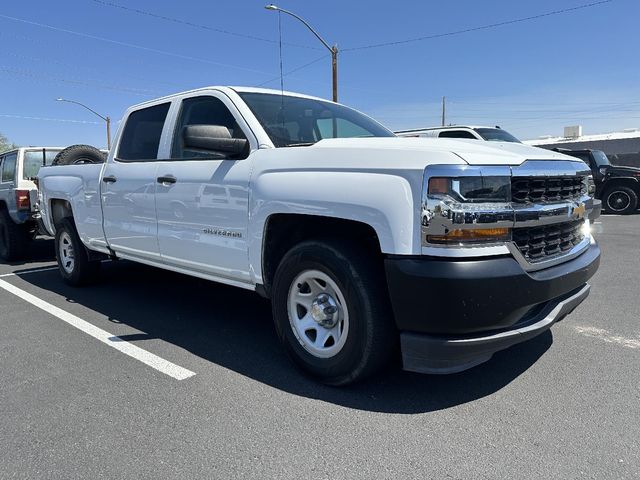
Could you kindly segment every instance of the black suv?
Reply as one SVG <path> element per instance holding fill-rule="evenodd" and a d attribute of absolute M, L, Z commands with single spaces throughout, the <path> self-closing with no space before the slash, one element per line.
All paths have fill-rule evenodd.
<path fill-rule="evenodd" d="M 640 168 L 634 167 L 612 165 L 603 151 L 587 149 L 572 150 L 554 147 L 554 151 L 579 158 L 587 164 L 592 171 L 596 188 L 595 197 L 602 200 L 604 209 L 611 213 L 622 214 L 630 214 L 637 210 L 639 205 L 638 200 L 640 193 Z"/>

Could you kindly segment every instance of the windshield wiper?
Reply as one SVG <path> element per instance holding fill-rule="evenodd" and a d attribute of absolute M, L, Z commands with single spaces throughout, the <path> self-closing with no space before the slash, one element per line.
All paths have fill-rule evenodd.
<path fill-rule="evenodd" d="M 293 143 L 282 145 L 285 147 L 292 147 L 309 146 L 313 145 L 317 142 L 302 142 L 298 143 Z"/>

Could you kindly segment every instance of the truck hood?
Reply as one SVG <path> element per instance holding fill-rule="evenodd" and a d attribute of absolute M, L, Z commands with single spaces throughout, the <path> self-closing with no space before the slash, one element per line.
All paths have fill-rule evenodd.
<path fill-rule="evenodd" d="M 606 167 L 606 172 L 613 175 L 622 176 L 628 175 L 635 176 L 640 175 L 640 168 L 636 167 L 628 166 L 611 165 Z"/>
<path fill-rule="evenodd" d="M 339 149 L 394 150 L 398 152 L 407 151 L 415 152 L 420 151 L 425 153 L 427 159 L 429 152 L 452 152 L 470 165 L 519 165 L 528 160 L 565 160 L 576 161 L 576 157 L 571 157 L 560 153 L 523 144 L 507 142 L 488 142 L 477 140 L 449 139 L 438 138 L 392 137 L 384 138 L 352 138 L 330 139 L 321 140 L 310 147 L 301 147 L 301 148 L 324 149 L 341 148 Z"/>

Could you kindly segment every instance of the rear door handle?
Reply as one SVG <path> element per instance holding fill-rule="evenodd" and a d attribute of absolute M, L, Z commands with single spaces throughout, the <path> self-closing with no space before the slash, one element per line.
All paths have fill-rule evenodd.
<path fill-rule="evenodd" d="M 167 176 L 163 176 L 157 177 L 157 182 L 163 184 L 172 184 L 176 183 L 177 180 L 175 176 L 169 175 L 165 175 Z"/>
<path fill-rule="evenodd" d="M 101 180 L 105 183 L 114 183 L 118 180 L 117 179 L 115 176 L 109 175 L 111 176 L 104 176 Z"/>

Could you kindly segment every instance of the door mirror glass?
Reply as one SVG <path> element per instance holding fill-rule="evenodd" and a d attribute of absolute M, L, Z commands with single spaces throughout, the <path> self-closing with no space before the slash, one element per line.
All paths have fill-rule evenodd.
<path fill-rule="evenodd" d="M 245 152 L 248 146 L 248 141 L 243 138 L 233 138 L 228 128 L 224 126 L 214 125 L 186 125 L 183 130 L 183 141 L 184 149 L 205 153 L 219 153 L 236 155 Z"/>

